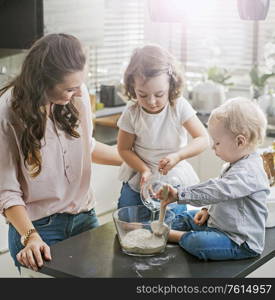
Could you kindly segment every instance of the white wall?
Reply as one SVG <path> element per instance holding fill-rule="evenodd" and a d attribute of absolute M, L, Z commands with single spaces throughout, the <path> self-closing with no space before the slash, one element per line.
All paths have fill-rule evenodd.
<path fill-rule="evenodd" d="M 5 252 L 8 248 L 8 226 L 5 221 L 4 217 L 1 214 L 0 217 L 0 253 L 3 252 Z"/>

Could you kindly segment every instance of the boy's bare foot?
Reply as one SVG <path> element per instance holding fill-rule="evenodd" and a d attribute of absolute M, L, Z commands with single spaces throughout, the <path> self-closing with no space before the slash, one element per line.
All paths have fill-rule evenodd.
<path fill-rule="evenodd" d="M 180 231 L 174 230 L 171 229 L 169 232 L 168 237 L 168 241 L 174 243 L 178 243 L 183 235 L 187 232 L 183 231 Z"/>

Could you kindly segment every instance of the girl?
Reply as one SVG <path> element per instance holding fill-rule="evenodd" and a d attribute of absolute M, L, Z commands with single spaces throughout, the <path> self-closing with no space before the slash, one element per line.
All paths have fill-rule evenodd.
<path fill-rule="evenodd" d="M 140 197 L 140 188 L 149 178 L 155 172 L 177 176 L 182 184 L 186 186 L 197 183 L 199 179 L 191 166 L 186 159 L 199 154 L 208 146 L 208 134 L 203 125 L 197 117 L 196 113 L 189 103 L 181 95 L 183 84 L 183 79 L 176 61 L 167 51 L 156 45 L 148 45 L 134 51 L 124 75 L 125 92 L 129 99 L 133 100 L 133 105 L 127 107 L 118 122 L 119 131 L 118 136 L 118 151 L 125 163 L 121 166 L 120 178 L 123 182 L 121 193 L 118 203 L 118 208 L 126 206 L 142 205 Z M 187 132 L 193 139 L 187 144 Z M 172 209 L 177 212 L 176 206 Z"/>

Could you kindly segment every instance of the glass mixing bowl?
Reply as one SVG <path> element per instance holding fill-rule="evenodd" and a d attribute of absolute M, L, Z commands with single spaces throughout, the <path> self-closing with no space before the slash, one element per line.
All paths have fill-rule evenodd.
<path fill-rule="evenodd" d="M 154 234 L 151 227 L 151 223 L 159 218 L 159 212 L 150 210 L 141 204 L 140 206 L 133 206 L 120 208 L 113 213 L 113 218 L 121 247 L 123 252 L 129 255 L 138 256 L 151 256 L 159 254 L 165 251 L 169 230 L 174 219 L 175 215 L 172 211 L 166 210 L 164 221 L 168 229 L 162 236 L 158 236 Z"/>
<path fill-rule="evenodd" d="M 158 211 L 160 208 L 160 201 L 156 196 L 156 194 L 159 190 L 161 188 L 165 185 L 169 184 L 174 187 L 180 184 L 180 181 L 177 176 L 170 175 L 169 173 L 166 175 L 162 175 L 159 173 L 157 173 L 152 175 L 146 183 L 141 187 L 140 196 L 143 203 L 146 207 L 152 211 Z"/>

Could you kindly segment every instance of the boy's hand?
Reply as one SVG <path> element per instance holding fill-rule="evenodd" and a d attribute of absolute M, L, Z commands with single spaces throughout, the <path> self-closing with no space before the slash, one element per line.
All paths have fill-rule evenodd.
<path fill-rule="evenodd" d="M 180 160 L 179 155 L 176 153 L 172 153 L 174 154 L 170 154 L 164 158 L 161 159 L 158 164 L 159 170 L 163 175 L 166 175 Z"/>
<path fill-rule="evenodd" d="M 168 184 L 164 186 L 156 193 L 156 197 L 162 201 L 161 204 L 162 202 L 163 207 L 165 207 L 169 204 L 177 201 L 178 199 L 178 193 L 176 189 L 171 186 L 171 185 Z"/>
<path fill-rule="evenodd" d="M 205 209 L 203 209 L 196 213 L 196 215 L 194 217 L 194 223 L 200 226 L 204 224 L 207 220 L 209 218 L 209 214 L 207 209 L 203 208 Z"/>

